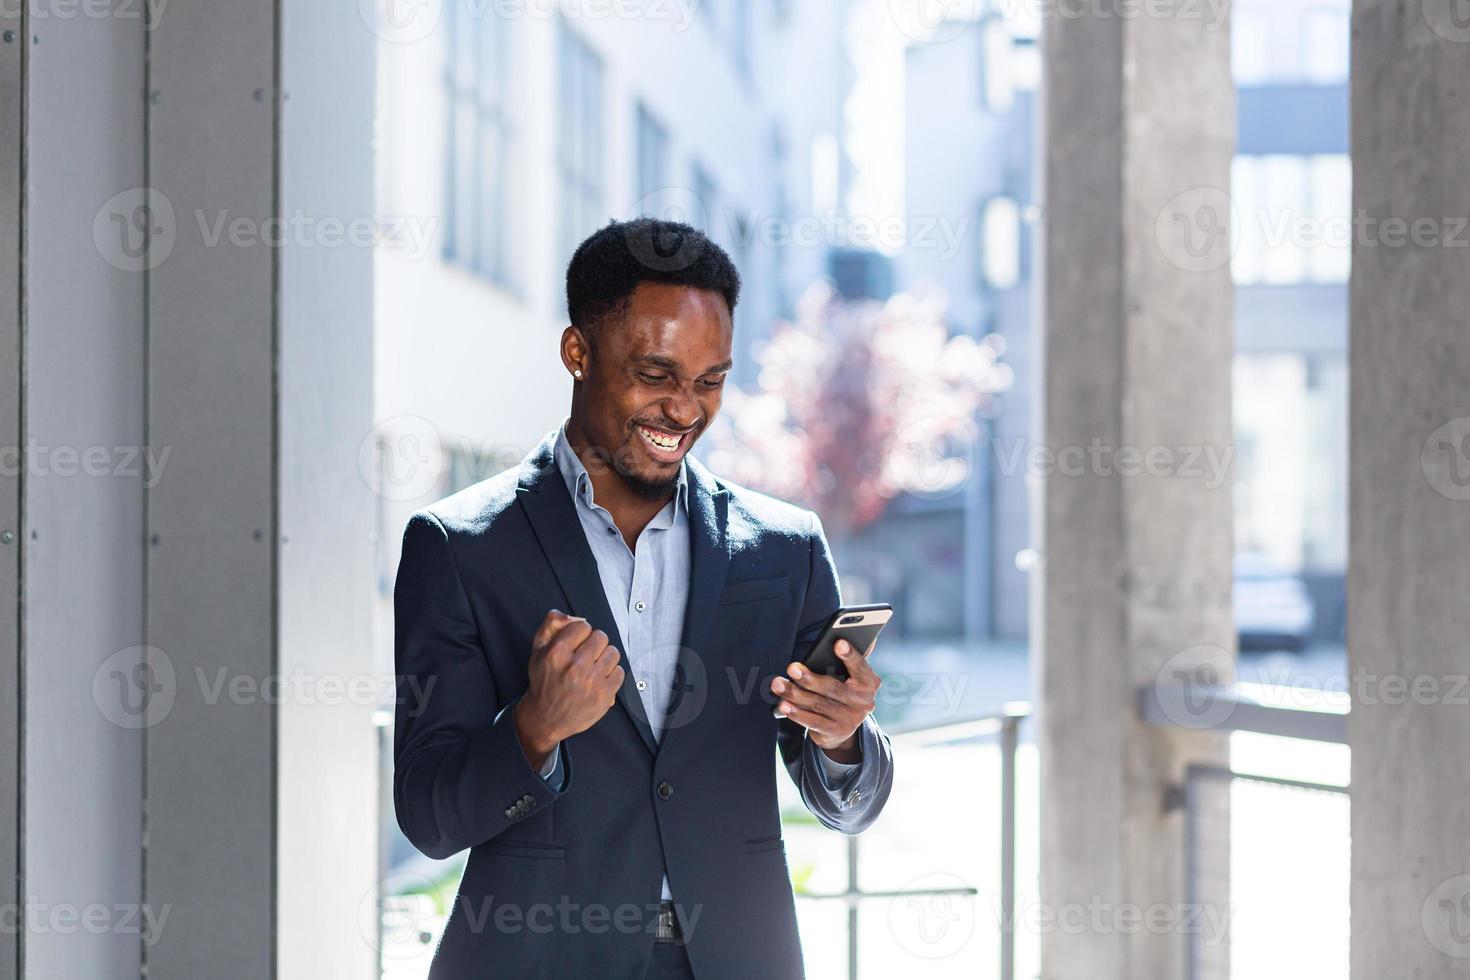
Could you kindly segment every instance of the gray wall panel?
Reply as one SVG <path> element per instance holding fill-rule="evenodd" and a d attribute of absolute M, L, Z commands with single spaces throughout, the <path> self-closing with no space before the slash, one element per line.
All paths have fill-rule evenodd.
<path fill-rule="evenodd" d="M 26 363 L 25 622 L 24 894 L 27 905 L 26 976 L 37 977 L 129 976 L 140 969 L 139 921 L 127 914 L 141 899 L 142 734 L 114 711 L 122 703 L 97 700 L 118 690 L 109 683 L 119 653 L 143 643 L 143 472 L 134 453 L 143 444 L 144 277 L 122 248 L 125 229 L 111 219 L 135 214 L 128 193 L 144 183 L 144 34 L 141 16 L 79 16 L 68 18 L 32 17 L 26 38 L 5 46 L 7 56 L 24 44 L 29 62 L 27 93 Z M 94 926 L 79 927 L 72 915 L 98 915 Z"/>
<path fill-rule="evenodd" d="M 275 20 L 273 4 L 209 1 L 170 5 L 151 39 L 152 104 L 149 134 L 151 184 L 171 202 L 178 232 L 170 255 L 150 273 L 148 419 L 153 442 L 173 449 L 167 477 L 150 496 L 148 635 L 173 668 L 178 693 L 169 714 L 148 728 L 146 788 L 149 838 L 146 885 L 150 902 L 172 904 L 169 927 L 149 953 L 149 973 L 159 977 L 269 977 L 273 968 L 275 824 L 275 714 L 258 687 L 275 671 L 275 419 L 274 254 L 259 235 L 232 236 L 227 229 L 238 218 L 247 233 L 259 232 L 275 210 Z M 222 221 L 227 232 L 216 242 L 209 238 Z"/>
<path fill-rule="evenodd" d="M 21 500 L 22 476 L 15 453 L 19 451 L 23 383 L 21 332 L 21 220 L 22 216 L 21 163 L 23 152 L 23 44 L 0 44 L 0 446 L 13 454 L 0 465 L 0 809 L 0 891 L 0 904 L 18 901 L 21 751 L 20 738 L 20 556 L 22 548 Z M 0 980 L 12 980 L 19 975 L 21 935 L 11 931 L 0 934 Z M 0 9 L 0 31 L 22 31 L 20 12 L 15 8 Z"/>

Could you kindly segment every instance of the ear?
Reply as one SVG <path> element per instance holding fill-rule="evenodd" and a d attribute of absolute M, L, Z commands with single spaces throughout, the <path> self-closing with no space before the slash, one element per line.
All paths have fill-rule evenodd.
<path fill-rule="evenodd" d="M 590 356 L 590 345 L 582 331 L 574 325 L 568 325 L 561 336 L 560 351 L 562 360 L 569 374 L 577 377 L 577 372 L 581 371 L 581 379 L 585 380 L 589 374 Z"/>

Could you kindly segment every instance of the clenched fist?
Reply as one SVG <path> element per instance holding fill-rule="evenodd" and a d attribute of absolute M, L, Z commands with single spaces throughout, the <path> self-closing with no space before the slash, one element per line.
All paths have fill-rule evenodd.
<path fill-rule="evenodd" d="M 548 612 L 535 634 L 529 664 L 529 688 L 514 710 L 514 722 L 523 748 L 532 767 L 538 769 L 561 740 L 588 729 L 602 717 L 613 704 L 625 677 L 617 649 L 609 645 L 607 633 L 592 629 L 586 620 L 554 609 Z"/>

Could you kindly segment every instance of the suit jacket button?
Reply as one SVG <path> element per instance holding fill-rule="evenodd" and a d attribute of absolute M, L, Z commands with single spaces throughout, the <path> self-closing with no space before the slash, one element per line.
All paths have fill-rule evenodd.
<path fill-rule="evenodd" d="M 667 781 L 663 781 L 658 784 L 656 791 L 659 798 L 663 800 L 667 800 L 671 798 L 674 792 L 673 786 Z"/>
<path fill-rule="evenodd" d="M 524 804 L 528 807 L 534 806 L 535 802 L 535 798 L 532 795 L 528 794 L 521 798 L 520 802 Z"/>
<path fill-rule="evenodd" d="M 507 819 L 512 819 L 515 815 L 515 811 L 514 807 L 510 807 L 505 809 L 504 814 Z"/>

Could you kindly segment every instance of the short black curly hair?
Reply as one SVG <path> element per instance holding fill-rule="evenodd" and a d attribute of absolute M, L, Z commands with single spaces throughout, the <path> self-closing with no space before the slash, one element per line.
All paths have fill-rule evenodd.
<path fill-rule="evenodd" d="M 609 319 L 625 313 L 632 294 L 641 283 L 648 282 L 689 287 L 721 293 L 733 316 L 741 286 L 740 275 L 726 251 L 692 225 L 644 216 L 623 222 L 612 221 L 582 242 L 572 256 L 566 274 L 567 309 L 571 323 L 583 330 L 590 342 Z"/>

